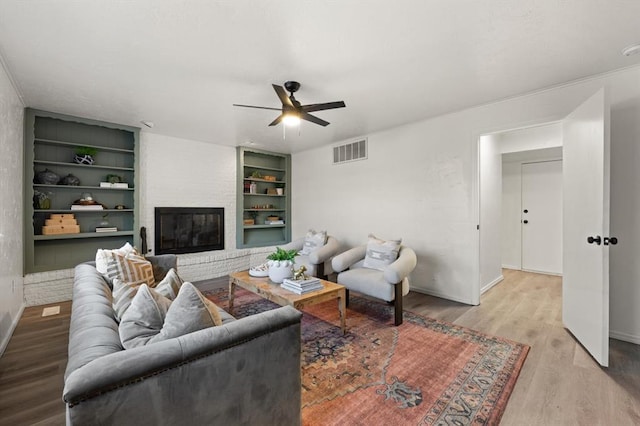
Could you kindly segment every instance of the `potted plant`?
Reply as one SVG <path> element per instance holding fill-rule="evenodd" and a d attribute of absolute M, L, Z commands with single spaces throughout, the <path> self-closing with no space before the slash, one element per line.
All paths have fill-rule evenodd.
<path fill-rule="evenodd" d="M 99 151 L 96 148 L 84 146 L 80 146 L 75 149 L 74 163 L 75 162 L 79 164 L 92 165 L 94 162 L 93 156 Z"/>
<path fill-rule="evenodd" d="M 267 256 L 269 268 L 269 278 L 276 283 L 282 283 L 284 279 L 292 276 L 292 268 L 294 264 L 294 258 L 298 255 L 298 251 L 294 249 L 290 250 L 286 250 L 276 246 L 276 251 Z"/>

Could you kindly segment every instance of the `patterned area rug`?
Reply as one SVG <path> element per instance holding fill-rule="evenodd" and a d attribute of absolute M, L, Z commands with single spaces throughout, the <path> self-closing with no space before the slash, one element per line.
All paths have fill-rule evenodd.
<path fill-rule="evenodd" d="M 499 423 L 529 349 L 526 345 L 424 317 L 405 311 L 403 324 L 398 327 L 393 326 L 393 307 L 352 295 L 347 314 L 347 335 L 341 333 L 336 301 L 330 301 L 305 309 L 302 322 L 302 413 L 304 425 L 493 425 Z M 239 318 L 275 308 L 275 304 L 242 289 L 236 289 L 235 316 Z M 228 296 L 226 288 L 205 295 L 223 308 L 228 308 Z"/>

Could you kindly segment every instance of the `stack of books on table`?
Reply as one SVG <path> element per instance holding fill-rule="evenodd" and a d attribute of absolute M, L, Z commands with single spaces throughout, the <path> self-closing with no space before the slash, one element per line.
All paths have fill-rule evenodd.
<path fill-rule="evenodd" d="M 285 289 L 293 292 L 297 294 L 303 294 L 321 289 L 323 288 L 323 286 L 318 278 L 311 277 L 311 278 L 304 280 L 299 280 L 285 279 L 281 285 L 281 287 Z"/>

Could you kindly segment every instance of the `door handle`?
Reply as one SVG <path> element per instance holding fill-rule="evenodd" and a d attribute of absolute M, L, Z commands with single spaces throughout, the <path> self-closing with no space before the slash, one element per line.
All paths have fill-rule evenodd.
<path fill-rule="evenodd" d="M 595 244 L 600 245 L 602 241 L 600 236 L 593 237 L 589 236 L 587 239 L 587 242 L 590 244 L 597 243 Z"/>
<path fill-rule="evenodd" d="M 618 243 L 618 239 L 615 237 L 604 237 L 603 245 L 615 245 Z"/>

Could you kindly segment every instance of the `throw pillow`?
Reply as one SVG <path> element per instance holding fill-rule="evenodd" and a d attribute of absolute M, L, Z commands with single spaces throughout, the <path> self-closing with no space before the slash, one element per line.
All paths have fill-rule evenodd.
<path fill-rule="evenodd" d="M 107 264 L 110 257 L 110 252 L 115 252 L 121 255 L 125 256 L 131 253 L 137 253 L 135 248 L 127 241 L 121 248 L 112 250 L 106 249 L 98 249 L 96 253 L 96 259 L 95 257 L 96 265 L 96 269 L 105 276 L 107 273 Z"/>
<path fill-rule="evenodd" d="M 153 287 L 155 283 L 152 264 L 143 257 L 135 253 L 130 253 L 126 255 L 121 255 L 115 252 L 110 252 L 107 264 L 107 270 L 106 275 L 108 279 L 112 281 L 117 278 L 124 282 L 145 282 L 148 286 Z"/>
<path fill-rule="evenodd" d="M 382 271 L 397 259 L 399 252 L 402 239 L 385 241 L 378 238 L 371 234 L 370 234 L 366 250 L 366 254 L 363 266 L 367 268 L 374 269 Z"/>
<path fill-rule="evenodd" d="M 184 282 L 178 275 L 176 270 L 173 268 L 171 268 L 160 282 L 155 285 L 154 289 L 161 294 L 171 300 L 173 300 L 177 297 L 179 290 Z"/>
<path fill-rule="evenodd" d="M 124 313 L 129 307 L 140 285 L 145 284 L 147 281 L 125 282 L 118 278 L 114 278 L 113 282 L 112 303 L 116 318 L 119 322 L 122 318 Z M 162 281 L 156 284 L 154 290 L 170 300 L 176 299 L 179 289 L 183 282 L 173 267 L 171 268 Z"/>
<path fill-rule="evenodd" d="M 142 284 L 138 288 L 137 292 L 133 298 L 129 307 L 123 314 L 119 327 L 119 332 L 122 345 L 125 349 L 129 349 L 145 345 L 156 335 L 159 334 L 163 326 L 166 315 L 171 305 L 171 301 L 150 288 L 146 284 Z"/>
<path fill-rule="evenodd" d="M 308 255 L 326 244 L 327 236 L 326 231 L 321 231 L 317 232 L 311 228 L 307 233 L 304 238 L 304 243 L 302 249 L 299 254 Z"/>
<path fill-rule="evenodd" d="M 179 292 L 176 298 L 172 303 L 166 315 L 163 326 L 160 332 L 152 337 L 148 343 L 153 343 L 181 336 L 206 328 L 220 325 L 222 321 L 216 305 L 211 302 L 203 296 L 197 288 L 191 282 L 185 282 L 180 288 Z"/>

